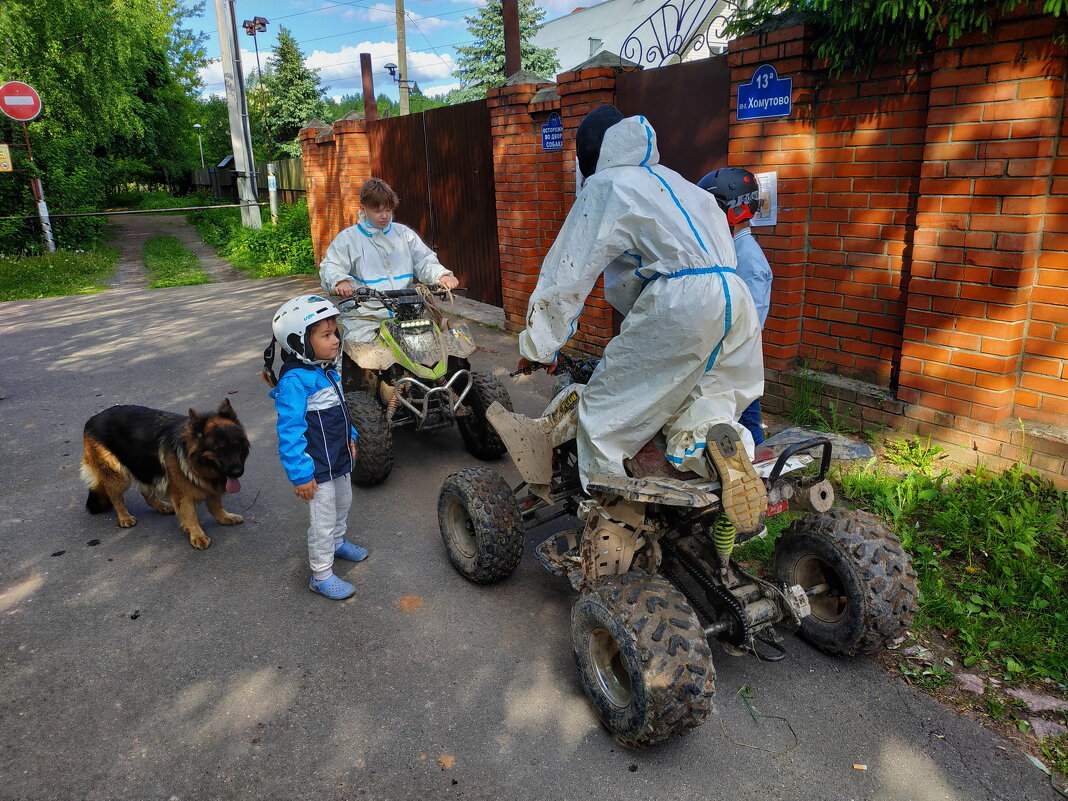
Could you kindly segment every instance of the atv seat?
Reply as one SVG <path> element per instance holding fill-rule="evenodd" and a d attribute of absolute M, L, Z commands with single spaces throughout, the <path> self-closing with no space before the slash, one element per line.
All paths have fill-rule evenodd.
<path fill-rule="evenodd" d="M 629 459 L 625 459 L 623 463 L 628 474 L 634 478 L 667 477 L 682 481 L 701 480 L 699 475 L 691 471 L 679 471 L 665 456 L 666 444 L 662 435 L 658 433 L 654 439 L 650 440 L 639 452 Z M 753 465 L 776 458 L 776 452 L 770 448 L 757 445 Z"/>

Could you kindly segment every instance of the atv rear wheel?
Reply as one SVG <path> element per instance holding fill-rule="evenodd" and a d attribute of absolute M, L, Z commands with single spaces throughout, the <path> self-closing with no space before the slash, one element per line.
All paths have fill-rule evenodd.
<path fill-rule="evenodd" d="M 791 524 L 776 543 L 773 568 L 776 579 L 788 585 L 800 584 L 808 593 L 812 613 L 801 621 L 800 634 L 825 652 L 848 655 L 878 650 L 906 632 L 917 609 L 918 592 L 915 572 L 899 540 L 880 519 L 863 511 L 833 508 L 824 513 L 811 513 Z"/>
<path fill-rule="evenodd" d="M 359 486 L 374 486 L 384 481 L 391 472 L 394 460 L 393 456 L 392 433 L 383 410 L 375 398 L 369 393 L 359 390 L 353 390 L 344 394 L 352 424 L 358 433 L 356 457 L 351 477 L 352 482 Z"/>
<path fill-rule="evenodd" d="M 465 404 L 471 413 L 457 418 L 457 425 L 468 452 L 480 459 L 488 460 L 500 458 L 507 450 L 497 431 L 486 418 L 486 412 L 494 401 L 500 402 L 507 410 L 512 411 L 513 407 L 507 390 L 495 376 L 473 371 L 471 375 L 473 385 L 465 399 Z"/>
<path fill-rule="evenodd" d="M 501 581 L 512 574 L 520 561 L 524 543 L 524 532 L 520 511 L 512 490 L 501 476 L 489 468 L 475 467 L 458 471 L 447 477 L 439 493 L 438 514 L 440 531 L 450 560 L 457 571 L 467 579 L 478 584 L 489 584 Z"/>
<path fill-rule="evenodd" d="M 572 609 L 572 643 L 583 688 L 601 720 L 616 740 L 627 746 L 644 747 L 686 734 L 703 723 L 712 705 L 715 673 L 710 649 L 697 616 L 684 597 L 666 578 L 639 572 L 603 578 L 582 594 Z"/>

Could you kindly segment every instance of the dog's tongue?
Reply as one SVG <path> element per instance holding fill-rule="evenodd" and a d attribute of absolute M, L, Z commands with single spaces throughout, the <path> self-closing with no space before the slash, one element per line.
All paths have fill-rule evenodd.
<path fill-rule="evenodd" d="M 233 478 L 227 478 L 226 485 L 225 489 L 226 493 L 231 494 L 240 491 L 241 487 L 240 483 L 237 479 Z"/>

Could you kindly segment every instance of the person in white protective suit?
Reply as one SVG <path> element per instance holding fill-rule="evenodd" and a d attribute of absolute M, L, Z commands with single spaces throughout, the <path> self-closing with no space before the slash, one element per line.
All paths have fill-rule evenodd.
<path fill-rule="evenodd" d="M 759 319 L 750 293 L 735 271 L 736 256 L 725 216 L 711 195 L 660 164 L 654 129 L 642 115 L 626 118 L 611 105 L 590 112 L 578 129 L 576 144 L 582 188 L 543 264 L 535 290 L 529 300 L 526 329 L 520 334 L 520 368 L 536 363 L 553 365 L 560 349 L 573 334 L 585 300 L 603 271 L 606 299 L 625 316 L 619 333 L 609 344 L 579 400 L 578 459 L 583 488 L 599 473 L 626 476 L 623 461 L 633 456 L 663 427 L 669 461 L 680 470 L 722 480 L 724 508 L 728 507 L 733 479 L 749 488 L 754 480 L 752 435 L 737 422 L 742 411 L 764 391 Z M 715 440 L 722 443 L 724 430 L 732 443 L 708 451 L 716 469 L 705 459 L 706 433 L 716 426 Z"/>
<path fill-rule="evenodd" d="M 345 298 L 351 297 L 358 287 L 369 287 L 380 291 L 408 288 L 415 279 L 426 285 L 439 284 L 446 289 L 456 289 L 458 281 L 452 272 L 441 265 L 434 253 L 411 228 L 393 221 L 393 214 L 400 200 L 389 184 L 378 178 L 370 178 L 362 185 L 360 195 L 361 207 L 357 224 L 342 230 L 331 243 L 320 265 L 321 284 L 325 292 Z M 346 340 L 369 342 L 374 339 L 383 320 L 393 315 L 376 300 L 370 300 L 341 315 Z"/>

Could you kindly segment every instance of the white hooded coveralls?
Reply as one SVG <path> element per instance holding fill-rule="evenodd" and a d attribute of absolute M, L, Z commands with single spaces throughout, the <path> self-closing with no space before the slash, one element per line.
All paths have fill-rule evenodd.
<path fill-rule="evenodd" d="M 623 460 L 634 455 L 663 427 L 667 443 L 667 457 L 678 468 L 714 478 L 704 456 L 705 432 L 716 423 L 729 423 L 737 430 L 752 458 L 753 438 L 737 421 L 742 411 L 764 392 L 759 320 L 750 293 L 735 272 L 735 251 L 726 218 L 711 195 L 659 163 L 655 132 L 643 116 L 625 118 L 605 131 L 595 173 L 587 179 L 542 265 L 537 285 L 529 300 L 526 330 L 520 336 L 520 354 L 531 362 L 552 363 L 561 347 L 574 333 L 577 319 L 599 275 L 604 271 L 606 299 L 625 316 L 620 333 L 609 343 L 579 402 L 578 461 L 583 487 L 598 473 L 625 475 Z"/>
<path fill-rule="evenodd" d="M 335 294 L 338 283 L 350 279 L 358 289 L 363 285 L 380 291 L 407 288 L 415 278 L 425 284 L 437 284 L 443 276 L 454 274 L 439 263 L 435 254 L 411 228 L 393 221 L 383 230 L 371 224 L 361 212 L 358 223 L 343 230 L 332 241 L 320 265 L 321 284 L 325 292 Z M 383 320 L 393 315 L 377 301 L 371 300 L 340 316 L 348 339 L 363 342 L 373 341 Z"/>

